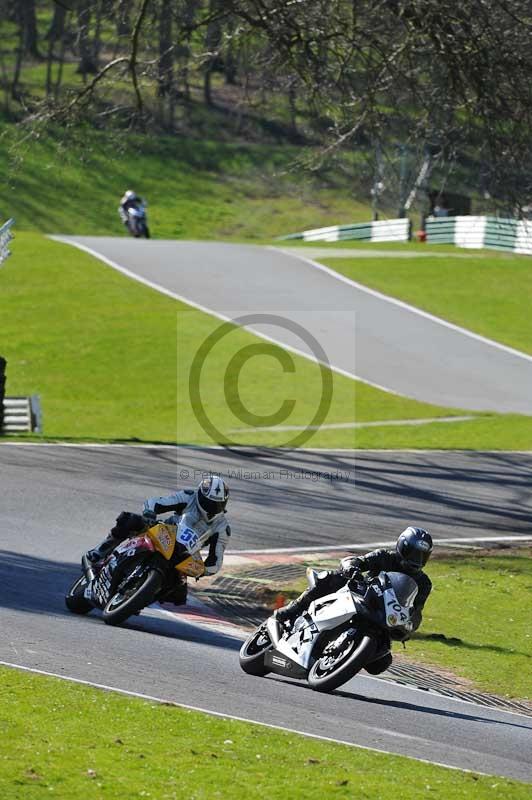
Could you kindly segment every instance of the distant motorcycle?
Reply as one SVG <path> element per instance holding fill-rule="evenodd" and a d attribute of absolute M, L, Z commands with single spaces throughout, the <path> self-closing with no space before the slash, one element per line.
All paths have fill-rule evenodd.
<path fill-rule="evenodd" d="M 136 238 L 150 238 L 150 234 L 147 222 L 146 204 L 142 202 L 135 205 L 132 205 L 127 208 L 127 221 L 126 223 L 129 233 Z"/>
<path fill-rule="evenodd" d="M 198 541 L 197 533 L 183 522 L 178 526 L 162 523 L 158 523 L 142 533 L 133 536 L 118 544 L 101 563 L 93 565 L 84 554 L 82 561 L 82 575 L 73 584 L 65 597 L 65 604 L 70 611 L 77 614 L 86 614 L 95 608 L 101 609 L 104 622 L 116 626 L 156 601 L 163 601 L 169 595 L 173 595 L 186 581 L 186 576 L 198 578 L 204 574 L 205 568 L 200 554 L 194 551 Z"/>
<path fill-rule="evenodd" d="M 316 600 L 291 624 L 281 625 L 273 615 L 249 636 L 240 651 L 240 666 L 249 675 L 264 676 L 271 672 L 297 679 L 305 679 L 312 688 L 318 691 L 329 692 L 345 683 L 367 665 L 390 652 L 392 639 L 406 639 L 412 629 L 411 613 L 418 588 L 414 579 L 402 573 L 382 571 L 376 578 L 365 579 L 359 572 L 349 583 L 336 592 Z M 308 585 L 315 586 L 317 573 L 309 568 L 307 572 Z"/>

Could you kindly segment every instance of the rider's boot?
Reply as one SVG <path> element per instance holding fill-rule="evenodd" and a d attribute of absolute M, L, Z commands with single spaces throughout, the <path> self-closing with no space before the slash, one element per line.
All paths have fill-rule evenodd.
<path fill-rule="evenodd" d="M 318 596 L 317 587 L 309 587 L 297 598 L 275 612 L 275 618 L 282 624 L 292 624 L 309 606 L 312 601 Z"/>
<path fill-rule="evenodd" d="M 121 540 L 116 538 L 110 532 L 105 539 L 96 547 L 87 551 L 86 556 L 90 563 L 95 564 L 103 559 L 108 555 L 109 555 L 114 548 Z"/>

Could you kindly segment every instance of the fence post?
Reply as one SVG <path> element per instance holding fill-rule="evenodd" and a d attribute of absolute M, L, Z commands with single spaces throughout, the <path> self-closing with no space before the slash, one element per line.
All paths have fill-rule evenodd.
<path fill-rule="evenodd" d="M 6 359 L 0 356 L 0 433 L 3 425 L 4 409 L 5 385 L 5 380 Z"/>

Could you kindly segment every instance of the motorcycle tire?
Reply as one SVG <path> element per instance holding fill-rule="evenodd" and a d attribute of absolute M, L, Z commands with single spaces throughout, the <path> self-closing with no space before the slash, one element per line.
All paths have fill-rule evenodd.
<path fill-rule="evenodd" d="M 75 581 L 65 597 L 65 602 L 66 606 L 71 612 L 82 615 L 86 614 L 92 610 L 93 606 L 84 596 L 84 591 L 87 585 L 87 581 L 84 575 L 83 575 Z"/>
<path fill-rule="evenodd" d="M 239 660 L 241 669 L 248 674 L 254 676 L 263 677 L 272 671 L 264 665 L 264 654 L 273 646 L 269 636 L 264 627 L 262 626 L 249 636 L 242 646 L 239 655 Z"/>
<path fill-rule="evenodd" d="M 111 625 L 119 625 L 133 615 L 138 613 L 154 601 L 162 586 L 163 578 L 158 570 L 150 569 L 142 575 L 138 583 L 123 594 L 118 592 L 112 596 L 104 608 L 102 614 L 105 623 Z"/>
<path fill-rule="evenodd" d="M 307 680 L 312 689 L 322 692 L 330 692 L 342 685 L 357 674 L 372 658 L 376 654 L 378 646 L 376 641 L 368 636 L 364 636 L 358 642 L 356 638 L 351 639 L 351 648 L 338 659 L 337 664 L 328 669 L 323 664 L 324 656 L 316 660 L 309 673 Z"/>

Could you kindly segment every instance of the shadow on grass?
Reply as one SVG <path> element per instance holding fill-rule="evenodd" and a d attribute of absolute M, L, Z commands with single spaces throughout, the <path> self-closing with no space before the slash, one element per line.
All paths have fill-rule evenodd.
<path fill-rule="evenodd" d="M 417 633 L 413 636 L 413 640 L 432 642 L 437 642 L 445 645 L 449 647 L 457 648 L 475 651 L 490 652 L 508 655 L 516 655 L 523 656 L 527 658 L 531 658 L 530 653 L 523 652 L 512 648 L 505 648 L 500 646 L 488 644 L 478 644 L 466 641 L 456 637 L 447 637 L 441 633 Z"/>

